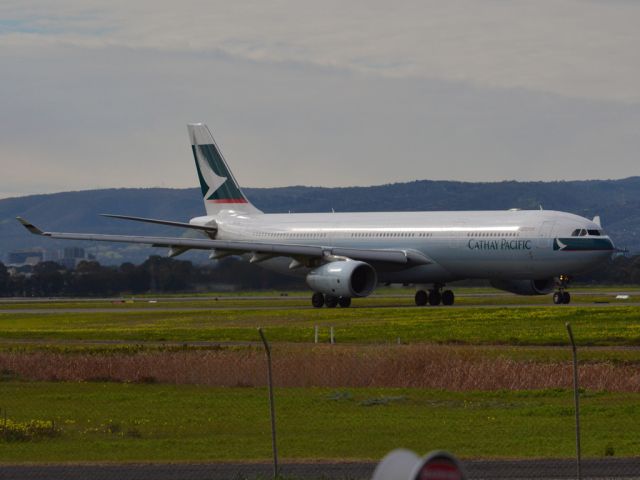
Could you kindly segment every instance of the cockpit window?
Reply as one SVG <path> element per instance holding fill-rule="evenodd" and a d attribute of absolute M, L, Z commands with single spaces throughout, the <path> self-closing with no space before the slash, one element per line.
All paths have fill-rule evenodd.
<path fill-rule="evenodd" d="M 603 235 L 603 234 L 602 230 L 592 229 L 576 229 L 570 234 L 574 237 L 579 236 L 588 236 L 586 235 L 595 236 L 599 236 Z"/>

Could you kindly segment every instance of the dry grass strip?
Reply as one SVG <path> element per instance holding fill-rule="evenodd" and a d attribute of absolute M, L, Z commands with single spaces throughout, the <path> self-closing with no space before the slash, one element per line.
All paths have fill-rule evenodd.
<path fill-rule="evenodd" d="M 476 390 L 569 388 L 572 384 L 572 369 L 569 361 L 549 363 L 498 358 L 479 354 L 471 349 L 460 347 L 425 345 L 395 346 L 275 346 L 274 351 L 274 375 L 277 386 L 296 387 L 410 387 L 443 389 L 459 391 Z M 147 351 L 130 354 L 106 353 L 58 353 L 46 351 L 24 352 L 0 352 L 0 369 L 6 376 L 12 374 L 27 380 L 150 382 L 220 386 L 263 386 L 266 382 L 265 355 L 261 350 L 250 348 L 215 350 Z M 634 365 L 596 362 L 582 364 L 580 370 L 581 387 L 594 391 L 640 392 L 640 369 Z"/>

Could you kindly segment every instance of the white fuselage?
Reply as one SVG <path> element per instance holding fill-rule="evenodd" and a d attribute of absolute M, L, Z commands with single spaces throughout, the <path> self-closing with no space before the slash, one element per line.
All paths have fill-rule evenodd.
<path fill-rule="evenodd" d="M 218 227 L 217 240 L 239 240 L 307 245 L 377 249 L 399 249 L 419 251 L 433 262 L 426 265 L 375 265 L 379 281 L 397 283 L 418 283 L 445 282 L 469 278 L 502 279 L 542 279 L 562 275 L 573 275 L 590 269 L 611 256 L 614 249 L 612 242 L 602 231 L 599 225 L 585 218 L 564 212 L 539 210 L 418 212 L 316 213 L 310 214 L 245 214 L 229 210 L 212 217 L 198 217 L 191 220 L 191 224 L 204 225 L 215 221 Z M 296 275 L 306 275 L 308 269 L 288 270 L 290 259 L 274 258 L 261 263 L 264 267 Z M 576 234 L 581 229 L 585 235 Z"/>

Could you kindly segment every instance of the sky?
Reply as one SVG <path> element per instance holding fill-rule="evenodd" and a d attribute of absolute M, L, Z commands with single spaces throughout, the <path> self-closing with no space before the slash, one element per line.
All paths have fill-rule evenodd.
<path fill-rule="evenodd" d="M 194 187 L 198 183 L 186 131 L 187 122 L 207 122 L 240 184 L 248 187 L 373 185 L 422 179 L 475 181 L 609 179 L 640 175 L 640 3 L 632 0 L 571 0 L 333 1 L 280 0 L 276 1 L 58 0 L 54 1 L 2 0 L 0 10 L 0 198 L 50 192 L 117 187 Z"/>

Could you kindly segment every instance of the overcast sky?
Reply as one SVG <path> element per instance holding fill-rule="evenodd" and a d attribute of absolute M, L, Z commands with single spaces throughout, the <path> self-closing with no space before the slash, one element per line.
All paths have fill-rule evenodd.
<path fill-rule="evenodd" d="M 3 0 L 0 7 L 0 197 L 104 187 L 195 187 L 197 179 L 184 124 L 201 120 L 209 125 L 241 185 L 255 187 L 298 185 L 338 186 L 379 184 L 420 179 L 447 179 L 471 181 L 621 178 L 640 174 L 640 2 L 620 0 L 338 1 L 168 1 Z"/>

